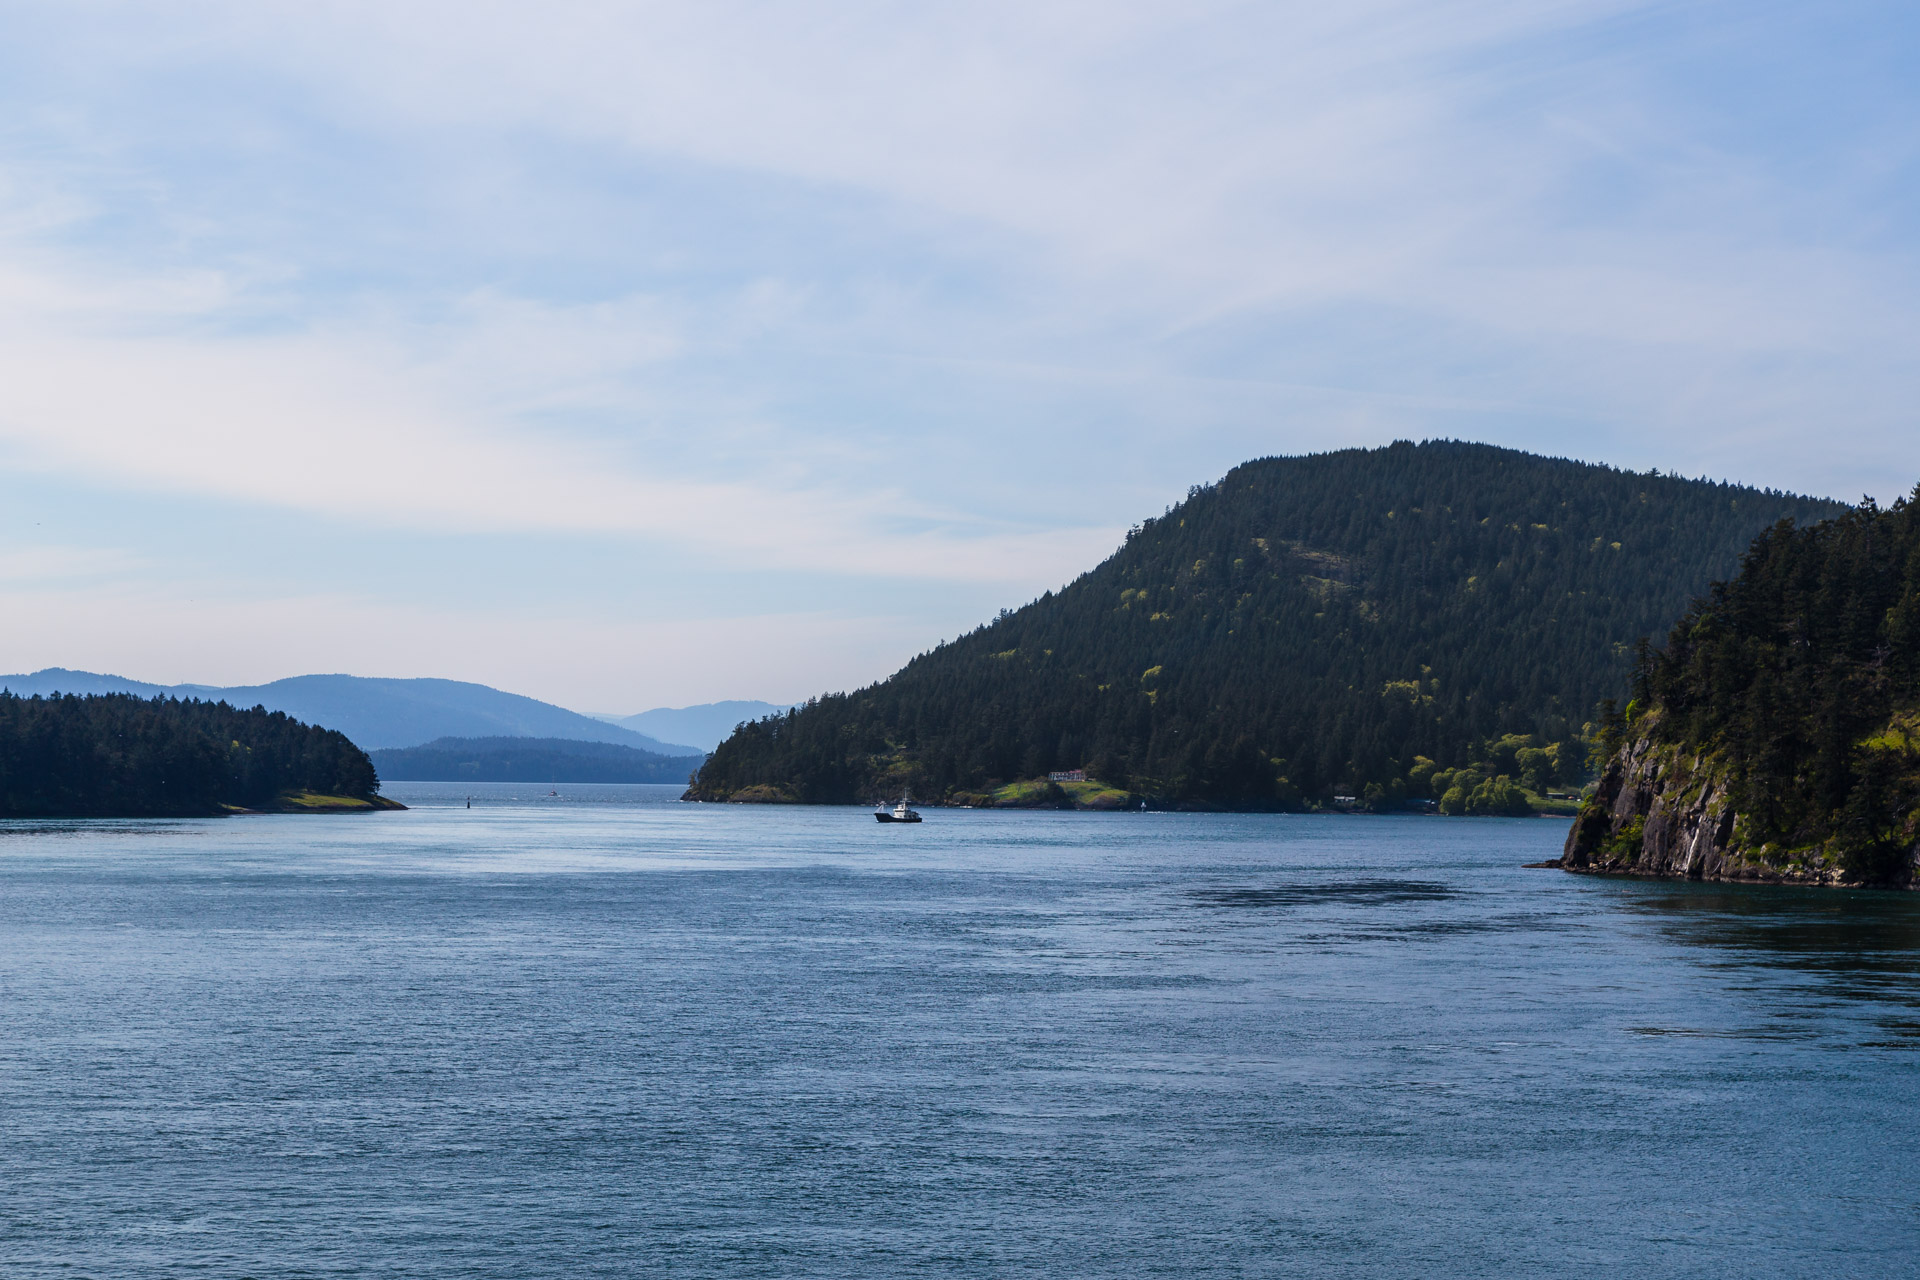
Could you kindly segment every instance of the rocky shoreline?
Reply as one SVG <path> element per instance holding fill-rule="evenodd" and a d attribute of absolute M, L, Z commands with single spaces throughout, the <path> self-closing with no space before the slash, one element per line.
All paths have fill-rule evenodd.
<path fill-rule="evenodd" d="M 1571 872 L 1728 882 L 1752 882 L 1828 886 L 1861 886 L 1863 882 L 1849 877 L 1841 857 L 1824 843 L 1790 848 L 1772 844 L 1753 847 L 1731 798 L 1727 765 L 1709 754 L 1689 754 L 1645 731 L 1608 762 L 1596 788 L 1571 826 L 1561 859 L 1549 864 Z M 1915 845 L 1900 876 L 1894 882 L 1874 882 L 1874 887 L 1920 888 L 1920 846 Z"/>

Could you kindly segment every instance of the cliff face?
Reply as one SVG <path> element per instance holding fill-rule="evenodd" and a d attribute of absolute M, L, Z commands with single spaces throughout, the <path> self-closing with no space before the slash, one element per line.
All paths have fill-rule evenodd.
<path fill-rule="evenodd" d="M 1870 883 L 1910 888 L 1920 887 L 1920 842 L 1916 842 L 1892 877 L 1864 880 L 1828 842 L 1791 848 L 1772 843 L 1753 848 L 1745 822 L 1732 804 L 1726 763 L 1709 755 L 1694 755 L 1646 734 L 1629 743 L 1608 763 L 1596 789 L 1571 827 L 1559 866 L 1570 871 L 1718 881 L 1745 881 L 1831 885 Z"/>

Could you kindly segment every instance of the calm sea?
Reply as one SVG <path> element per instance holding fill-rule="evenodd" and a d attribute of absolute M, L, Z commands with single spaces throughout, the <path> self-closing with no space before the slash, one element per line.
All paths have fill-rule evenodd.
<path fill-rule="evenodd" d="M 0 825 L 0 1274 L 7 1276 L 586 1276 L 1888 1276 L 1920 1274 L 1920 896 L 1601 881 L 1521 867 L 1558 852 L 1562 820 L 929 812 L 920 827 L 880 826 L 863 811 L 678 805 L 673 788 L 393 786 L 402 815 Z"/>

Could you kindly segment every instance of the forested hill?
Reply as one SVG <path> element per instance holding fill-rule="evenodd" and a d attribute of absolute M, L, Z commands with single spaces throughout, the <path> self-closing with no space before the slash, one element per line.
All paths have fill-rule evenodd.
<path fill-rule="evenodd" d="M 692 798 L 860 802 L 912 785 L 916 796 L 968 800 L 1012 781 L 1070 768 L 1171 804 L 1282 808 L 1351 793 L 1379 806 L 1419 794 L 1484 794 L 1496 771 L 1528 772 L 1539 788 L 1566 781 L 1580 753 L 1575 741 L 1600 699 L 1623 691 L 1635 638 L 1661 632 L 1711 581 L 1728 576 L 1755 535 L 1778 520 L 1814 521 L 1846 510 L 1842 504 L 1716 483 L 1629 472 L 1474 444 L 1438 442 L 1249 462 L 1133 531 L 1113 557 L 1069 586 L 917 658 L 888 680 L 744 726 L 712 754 L 689 793 Z"/>
<path fill-rule="evenodd" d="M 1836 883 L 1913 883 L 1920 851 L 1920 490 L 1887 511 L 1868 503 L 1840 519 L 1803 529 L 1775 528 L 1757 540 L 1734 581 L 1717 586 L 1672 629 L 1664 648 L 1648 654 L 1626 715 L 1607 730 L 1618 746 L 1593 797 L 1570 833 L 1563 866 L 1720 879 L 1781 879 Z"/>
<path fill-rule="evenodd" d="M 370 753 L 375 766 L 386 780 L 554 783 L 685 784 L 704 756 L 664 756 L 620 745 L 573 740 L 498 736 L 481 738 L 442 738 L 418 747 L 380 749 Z"/>
<path fill-rule="evenodd" d="M 212 815 L 233 810 L 400 807 L 377 797 L 378 778 L 367 756 L 342 734 L 259 708 L 241 711 L 225 703 L 116 695 L 23 698 L 0 691 L 0 817 L 115 817 Z"/>

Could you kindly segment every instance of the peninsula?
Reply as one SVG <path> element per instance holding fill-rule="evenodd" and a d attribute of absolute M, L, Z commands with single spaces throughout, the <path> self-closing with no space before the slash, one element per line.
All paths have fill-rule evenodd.
<path fill-rule="evenodd" d="M 378 795 L 379 780 L 368 757 L 343 734 L 259 708 L 241 710 L 220 702 L 126 695 L 29 697 L 0 692 L 0 818 L 207 816 L 245 812 L 364 812 L 405 807 Z"/>
<path fill-rule="evenodd" d="M 1734 580 L 1717 585 L 1675 625 L 1664 648 L 1641 653 L 1632 702 L 1604 728 L 1608 756 L 1598 785 L 1570 832 L 1559 865 L 1570 871 L 1724 880 L 1916 887 L 1920 842 L 1920 493 L 1883 511 L 1870 502 L 1844 516 L 1799 529 L 1783 521 L 1756 540 Z"/>

